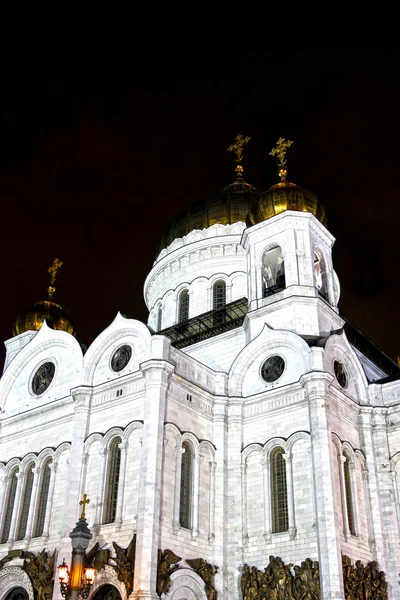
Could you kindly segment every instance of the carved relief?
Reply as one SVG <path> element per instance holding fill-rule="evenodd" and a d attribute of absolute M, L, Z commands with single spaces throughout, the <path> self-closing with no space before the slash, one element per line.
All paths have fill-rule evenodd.
<path fill-rule="evenodd" d="M 308 558 L 303 561 L 300 566 L 291 564 L 285 565 L 280 557 L 270 556 L 268 565 L 263 572 L 254 567 L 244 564 L 241 582 L 242 595 L 244 600 L 320 600 L 319 563 Z"/>
<path fill-rule="evenodd" d="M 167 549 L 163 551 L 159 549 L 158 552 L 157 584 L 157 593 L 160 597 L 162 593 L 163 594 L 167 594 L 170 588 L 171 584 L 171 574 L 179 568 L 177 564 L 182 558 L 174 554 L 171 550 Z"/>
<path fill-rule="evenodd" d="M 345 598 L 347 600 L 387 600 L 387 585 L 384 572 L 378 570 L 378 566 L 376 561 L 371 561 L 364 567 L 360 560 L 356 561 L 355 565 L 351 565 L 351 560 L 347 555 L 342 555 L 342 564 Z"/>
<path fill-rule="evenodd" d="M 214 576 L 218 571 L 218 567 L 208 563 L 205 559 L 201 558 L 195 559 L 186 559 L 187 564 L 201 577 L 205 584 L 205 592 L 208 600 L 217 600 L 217 592 L 213 584 L 213 580 Z"/>
<path fill-rule="evenodd" d="M 124 583 L 127 595 L 128 596 L 130 595 L 133 589 L 134 575 L 134 568 L 136 544 L 136 535 L 135 533 L 127 549 L 124 549 L 115 542 L 112 543 L 117 556 L 111 558 L 116 564 L 114 568 L 117 574 L 118 580 Z"/>
<path fill-rule="evenodd" d="M 56 550 L 50 555 L 49 552 L 44 549 L 35 556 L 32 552 L 26 552 L 25 557 L 25 570 L 31 581 L 33 586 L 37 593 L 37 600 L 51 600 L 53 595 L 54 579 L 54 570 Z"/>

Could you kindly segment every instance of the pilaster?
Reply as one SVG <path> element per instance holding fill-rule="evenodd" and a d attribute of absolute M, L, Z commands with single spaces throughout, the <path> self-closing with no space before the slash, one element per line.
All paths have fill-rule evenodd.
<path fill-rule="evenodd" d="M 328 390 L 333 378 L 330 374 L 321 372 L 304 375 L 300 380 L 306 392 L 309 408 L 311 444 L 311 453 L 314 484 L 316 518 L 321 588 L 321 600 L 331 600 L 344 597 L 339 527 L 335 516 L 334 477 L 331 430 L 329 423 L 328 398 Z"/>
<path fill-rule="evenodd" d="M 145 395 L 143 436 L 140 473 L 138 509 L 137 536 L 135 567 L 134 592 L 137 599 L 159 599 L 156 590 L 157 564 L 160 529 L 161 479 L 161 472 L 163 451 L 165 407 L 169 381 L 174 369 L 172 365 L 162 360 L 150 360 L 140 365 L 141 372 L 145 378 Z"/>

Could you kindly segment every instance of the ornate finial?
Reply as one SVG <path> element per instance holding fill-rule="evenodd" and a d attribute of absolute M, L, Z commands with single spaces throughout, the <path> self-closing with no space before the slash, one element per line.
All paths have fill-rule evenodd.
<path fill-rule="evenodd" d="M 282 181 L 286 180 L 287 173 L 287 169 L 286 167 L 287 163 L 287 159 L 286 154 L 287 154 L 287 150 L 293 143 L 293 141 L 289 140 L 286 141 L 284 138 L 279 138 L 277 142 L 276 147 L 272 149 L 269 155 L 273 156 L 277 156 L 278 160 L 278 173 Z"/>
<path fill-rule="evenodd" d="M 56 258 L 55 258 L 52 265 L 48 268 L 48 273 L 50 273 L 50 285 L 48 288 L 48 297 L 49 301 L 53 299 L 52 298 L 56 288 L 54 286 L 55 281 L 58 269 L 63 265 L 63 263 L 60 259 Z"/>
<path fill-rule="evenodd" d="M 238 163 L 235 168 L 236 173 L 238 177 L 241 177 L 243 172 L 243 167 L 241 163 L 243 159 L 243 149 L 245 145 L 250 141 L 251 137 L 247 136 L 243 136 L 242 134 L 238 134 L 235 139 L 234 143 L 229 146 L 228 151 L 234 152 L 236 156 L 235 161 Z"/>
<path fill-rule="evenodd" d="M 82 510 L 81 517 L 79 518 L 84 519 L 85 517 L 85 508 L 86 504 L 90 503 L 90 499 L 87 498 L 87 494 L 85 493 L 83 494 L 83 498 L 79 503 L 81 506 L 82 504 Z"/>

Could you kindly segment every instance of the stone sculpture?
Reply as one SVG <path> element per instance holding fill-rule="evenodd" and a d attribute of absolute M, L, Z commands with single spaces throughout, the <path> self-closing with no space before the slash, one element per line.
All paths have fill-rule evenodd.
<path fill-rule="evenodd" d="M 210 564 L 205 559 L 201 558 L 197 558 L 195 559 L 186 559 L 187 564 L 202 578 L 205 584 L 205 591 L 208 600 L 217 600 L 217 592 L 213 584 L 213 579 L 214 575 L 218 572 L 218 567 Z"/>

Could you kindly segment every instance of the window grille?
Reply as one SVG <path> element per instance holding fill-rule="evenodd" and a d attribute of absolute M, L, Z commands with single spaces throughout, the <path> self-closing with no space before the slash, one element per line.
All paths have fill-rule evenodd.
<path fill-rule="evenodd" d="M 180 293 L 179 298 L 179 312 L 178 319 L 179 323 L 183 323 L 187 321 L 189 317 L 189 293 L 187 289 L 185 289 Z"/>
<path fill-rule="evenodd" d="M 214 283 L 213 289 L 213 310 L 217 310 L 223 308 L 226 303 L 226 286 L 225 281 L 219 280 Z"/>
<path fill-rule="evenodd" d="M 43 472 L 41 482 L 36 525 L 34 533 L 34 537 L 39 537 L 43 534 L 46 512 L 49 490 L 51 474 L 51 470 L 50 465 L 52 462 L 51 458 L 46 461 L 43 467 Z"/>
<path fill-rule="evenodd" d="M 122 441 L 120 437 L 116 437 L 111 441 L 109 452 L 109 463 L 105 502 L 105 512 L 103 522 L 105 524 L 114 522 L 116 514 L 118 487 L 120 471 L 121 451 L 119 447 Z"/>
<path fill-rule="evenodd" d="M 159 332 L 162 328 L 162 309 L 161 304 L 158 309 L 157 318 L 157 331 Z"/>
<path fill-rule="evenodd" d="M 283 447 L 276 447 L 271 454 L 271 483 L 272 515 L 272 532 L 275 533 L 286 531 L 288 530 L 288 518 L 287 495 L 286 468 L 285 461 L 283 457 L 284 451 Z"/>
<path fill-rule="evenodd" d="M 182 454 L 181 469 L 181 478 L 180 501 L 180 513 L 179 517 L 181 526 L 185 528 L 191 528 L 191 507 L 192 467 L 192 453 L 190 445 L 188 442 L 183 442 L 182 447 L 184 451 Z"/>
<path fill-rule="evenodd" d="M 17 533 L 16 540 L 23 540 L 25 536 L 31 499 L 33 484 L 34 473 L 33 475 L 34 462 L 28 466 L 25 476 L 25 486 L 22 503 L 20 520 Z"/>
<path fill-rule="evenodd" d="M 344 456 L 346 459 L 343 466 L 344 474 L 345 491 L 347 508 L 347 512 L 348 524 L 349 530 L 352 535 L 355 535 L 355 531 L 353 514 L 352 505 L 352 495 L 350 475 L 350 467 L 348 454 L 344 453 Z"/>
<path fill-rule="evenodd" d="M 9 489 L 6 505 L 6 509 L 5 514 L 3 531 L 1 541 L 1 543 L 6 543 L 8 540 L 11 526 L 12 516 L 15 500 L 17 484 L 17 479 L 18 467 L 13 472 L 10 478 Z"/>

